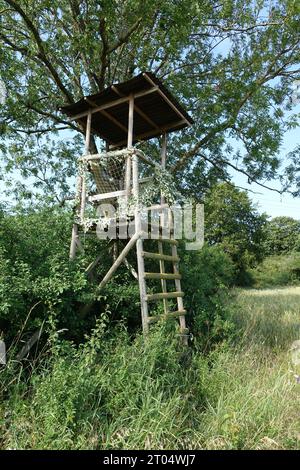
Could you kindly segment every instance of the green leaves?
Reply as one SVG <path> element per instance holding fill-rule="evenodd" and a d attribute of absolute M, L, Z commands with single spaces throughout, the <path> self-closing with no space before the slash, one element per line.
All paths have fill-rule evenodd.
<path fill-rule="evenodd" d="M 266 225 L 264 230 L 265 234 L 265 239 L 264 244 L 266 255 L 278 255 L 284 253 L 292 252 L 294 250 L 300 251 L 300 221 L 294 219 L 290 217 L 277 217 L 269 221 Z"/>
<path fill-rule="evenodd" d="M 299 60 L 299 9 L 296 2 L 287 0 L 269 8 L 268 2 L 259 1 L 245 5 L 242 1 L 227 0 L 221 4 L 186 0 L 179 2 L 162 1 L 159 5 L 151 1 L 127 0 L 123 2 L 111 1 L 97 2 L 57 1 L 37 0 L 34 5 L 24 1 L 0 0 L 0 8 L 3 12 L 1 22 L 0 74 L 8 89 L 8 97 L 2 120 L 5 124 L 4 141 L 9 138 L 23 142 L 24 154 L 28 153 L 26 132 L 30 131 L 36 149 L 40 146 L 40 136 L 66 125 L 74 131 L 81 131 L 70 125 L 56 109 L 65 102 L 75 101 L 84 95 L 93 93 L 114 82 L 125 80 L 142 70 L 152 70 L 162 78 L 193 114 L 196 122 L 192 130 L 185 130 L 176 140 L 174 159 L 177 163 L 188 150 L 181 172 L 191 168 L 199 150 L 207 152 L 209 157 L 215 157 L 216 139 L 220 153 L 226 145 L 229 131 L 234 140 L 243 150 L 240 156 L 234 149 L 229 158 L 238 158 L 241 167 L 250 172 L 255 179 L 273 178 L 278 168 L 278 152 L 286 125 L 282 106 L 290 95 L 293 81 L 296 77 Z"/>
<path fill-rule="evenodd" d="M 262 259 L 264 252 L 262 242 L 264 238 L 264 234 L 263 229 L 266 222 L 266 216 L 259 214 L 248 198 L 247 193 L 239 190 L 230 184 L 223 183 L 215 186 L 207 196 L 204 201 L 205 207 L 205 237 L 209 244 L 220 246 L 231 258 L 237 268 L 237 281 L 240 282 L 239 276 L 242 276 L 245 271 Z"/>

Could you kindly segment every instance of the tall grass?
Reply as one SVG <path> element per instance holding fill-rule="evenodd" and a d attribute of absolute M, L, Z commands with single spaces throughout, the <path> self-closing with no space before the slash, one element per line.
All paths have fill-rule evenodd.
<path fill-rule="evenodd" d="M 221 343 L 205 357 L 195 346 L 186 351 L 178 342 L 178 337 L 163 327 L 157 327 L 146 341 L 141 335 L 132 340 L 122 327 L 112 336 L 107 333 L 103 323 L 99 323 L 94 333 L 79 349 L 68 342 L 54 340 L 45 359 L 38 368 L 22 373 L 8 386 L 17 370 L 9 376 L 9 368 L 1 373 L 3 386 L 0 416 L 1 420 L 2 448 L 31 449 L 189 449 L 282 449 L 299 449 L 300 405 L 299 387 L 293 375 L 300 372 L 291 361 L 290 344 L 299 338 L 299 308 L 300 288 L 285 291 L 238 291 L 235 297 L 234 319 L 237 332 L 233 340 Z"/>

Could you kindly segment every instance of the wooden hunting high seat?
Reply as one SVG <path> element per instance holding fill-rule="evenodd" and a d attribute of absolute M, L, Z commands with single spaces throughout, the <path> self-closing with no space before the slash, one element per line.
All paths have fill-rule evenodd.
<path fill-rule="evenodd" d="M 62 107 L 61 111 L 85 130 L 85 153 L 79 160 L 79 171 L 77 185 L 77 216 L 73 226 L 70 253 L 70 257 L 74 258 L 80 245 L 80 234 L 92 227 L 94 223 L 88 224 L 91 205 L 102 208 L 104 203 L 112 203 L 116 209 L 125 203 L 125 208 L 131 205 L 127 203 L 134 200 L 134 208 L 125 213 L 125 218 L 133 223 L 133 231 L 127 244 L 100 283 L 100 289 L 108 282 L 120 264 L 126 260 L 126 255 L 136 245 L 143 329 L 147 333 L 149 324 L 162 318 L 179 318 L 181 335 L 186 335 L 185 314 L 178 263 L 177 242 L 174 238 L 172 214 L 164 195 L 160 194 L 160 204 L 153 200 L 153 206 L 144 209 L 158 211 L 159 215 L 156 240 L 158 244 L 158 252 L 149 252 L 143 248 L 149 236 L 148 225 L 145 229 L 140 203 L 143 185 L 150 179 L 142 177 L 146 167 L 150 175 L 157 171 L 166 169 L 167 134 L 184 128 L 192 124 L 193 120 L 175 98 L 155 75 L 149 72 L 145 72 L 123 83 L 112 85 L 99 93 L 84 97 L 76 103 Z M 158 163 L 144 154 L 135 144 L 155 137 L 162 137 L 161 162 Z M 90 153 L 92 136 L 100 137 L 106 145 L 106 151 L 99 153 Z M 149 303 L 163 299 L 164 314 L 160 315 L 149 315 Z M 146 280 L 160 280 L 161 292 L 155 293 L 147 291 Z M 120 219 L 105 214 L 105 208 L 97 216 L 100 223 L 106 217 L 110 224 L 118 224 Z M 146 272 L 145 265 L 149 259 L 159 264 L 159 272 Z M 167 291 L 168 281 L 175 281 L 175 291 Z M 163 248 L 168 245 L 171 250 L 167 255 Z M 173 307 L 173 299 L 177 302 L 176 311 Z M 163 237 L 163 231 L 167 228 L 168 235 Z M 170 263 L 171 270 L 165 267 Z"/>

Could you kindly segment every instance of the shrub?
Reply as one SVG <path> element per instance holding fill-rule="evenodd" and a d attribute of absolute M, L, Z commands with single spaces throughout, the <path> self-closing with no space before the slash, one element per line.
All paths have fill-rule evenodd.
<path fill-rule="evenodd" d="M 183 448 L 190 426 L 189 419 L 189 404 L 183 397 L 188 391 L 187 384 L 194 381 L 179 357 L 183 357 L 178 337 L 168 335 L 162 328 L 153 329 L 146 341 L 141 334 L 131 343 L 125 330 L 119 329 L 114 337 L 107 336 L 100 319 L 96 330 L 85 344 L 77 348 L 69 342 L 55 340 L 52 346 L 50 357 L 44 361 L 43 367 L 34 371 L 25 388 L 22 383 L 17 383 L 10 391 L 10 397 L 6 407 L 6 427 L 3 437 L 5 447 L 42 449 L 121 448 Z M 202 396 L 197 394 L 196 404 L 199 395 L 201 405 Z"/>
<path fill-rule="evenodd" d="M 68 250 L 71 226 L 71 220 L 69 215 L 63 211 L 45 210 L 38 213 L 2 217 L 0 221 L 0 328 L 5 331 L 6 339 L 8 343 L 26 323 L 26 330 L 31 332 L 40 327 L 53 309 L 60 314 L 61 325 L 76 329 L 79 325 L 73 320 L 79 317 L 73 314 L 76 306 L 84 294 L 89 292 L 89 288 L 83 267 L 87 262 L 80 259 L 75 263 L 70 263 L 68 259 Z"/>
<path fill-rule="evenodd" d="M 73 263 L 69 262 L 68 255 L 72 220 L 69 214 L 62 210 L 53 209 L 33 213 L 2 217 L 0 223 L 0 327 L 5 333 L 5 339 L 8 345 L 25 325 L 25 335 L 21 338 L 26 341 L 42 324 L 46 325 L 50 313 L 55 313 L 60 329 L 68 329 L 68 338 L 78 343 L 82 341 L 85 333 L 90 331 L 101 311 L 109 311 L 110 325 L 122 321 L 133 334 L 141 328 L 140 307 L 138 284 L 125 266 L 121 266 L 112 280 L 96 300 L 95 293 L 96 282 L 107 271 L 112 261 L 107 242 L 88 239 L 84 241 L 86 249 Z M 183 287 L 186 292 L 185 302 L 189 313 L 189 322 L 196 334 L 212 342 L 221 339 L 227 327 L 227 287 L 232 281 L 234 271 L 229 257 L 216 247 L 206 247 L 198 253 L 184 251 L 180 269 L 183 273 Z M 102 257 L 95 273 L 95 283 L 91 282 L 85 274 L 85 268 L 99 253 L 102 248 Z M 134 265 L 136 261 L 134 251 L 128 259 Z M 85 316 L 83 306 L 90 303 L 91 307 Z M 157 264 L 153 268 L 149 269 L 155 271 Z"/>
<path fill-rule="evenodd" d="M 259 265 L 254 269 L 250 271 L 253 286 L 259 288 L 290 285 L 295 285 L 300 283 L 300 253 L 296 252 L 288 254 L 269 256 Z"/>
<path fill-rule="evenodd" d="M 283 216 L 279 217 L 276 217 L 266 223 L 264 230 L 265 234 L 264 247 L 266 255 L 277 255 L 282 253 L 286 253 L 290 252 L 294 250 L 299 252 L 300 244 L 300 221 L 290 217 Z"/>
<path fill-rule="evenodd" d="M 192 332 L 197 338 L 199 346 L 201 344 L 205 349 L 210 346 L 215 342 L 223 339 L 231 332 L 232 326 L 230 319 L 230 315 L 229 298 L 230 298 L 229 287 L 233 283 L 235 275 L 235 269 L 230 257 L 222 251 L 221 247 L 210 247 L 205 245 L 199 252 L 187 251 L 182 254 L 181 270 L 183 275 L 183 289 L 185 293 L 184 301 L 188 314 L 188 321 L 191 326 Z"/>
<path fill-rule="evenodd" d="M 205 210 L 205 233 L 206 239 L 210 245 L 219 245 L 230 257 L 236 267 L 236 273 L 235 284 L 242 285 L 245 281 L 245 274 L 249 267 L 255 266 L 257 262 L 262 261 L 264 253 L 263 249 L 264 231 L 264 226 L 266 222 L 266 214 L 259 214 L 256 208 L 251 201 L 246 191 L 241 191 L 233 185 L 229 183 L 220 183 L 212 187 L 204 200 Z"/>

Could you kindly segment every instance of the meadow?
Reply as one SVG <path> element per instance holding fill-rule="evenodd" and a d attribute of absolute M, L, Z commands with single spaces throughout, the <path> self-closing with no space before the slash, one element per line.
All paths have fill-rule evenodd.
<path fill-rule="evenodd" d="M 6 449 L 207 449 L 300 449 L 300 385 L 297 381 L 300 365 L 296 365 L 297 351 L 292 350 L 292 344 L 300 338 L 300 286 L 274 289 L 234 289 L 231 301 L 232 322 L 235 326 L 232 335 L 205 354 L 198 350 L 196 342 L 187 350 L 179 346 L 178 338 L 164 326 L 158 326 L 146 341 L 140 336 L 131 338 L 124 327 L 119 326 L 114 335 L 107 335 L 104 315 L 98 322 L 96 329 L 80 348 L 69 343 L 51 337 L 46 358 L 35 365 L 21 368 L 12 362 L 6 369 L 1 371 L 3 400 L 0 409 L 1 448 Z"/>

